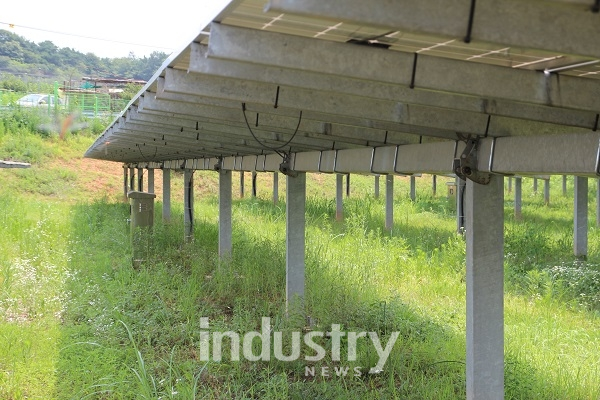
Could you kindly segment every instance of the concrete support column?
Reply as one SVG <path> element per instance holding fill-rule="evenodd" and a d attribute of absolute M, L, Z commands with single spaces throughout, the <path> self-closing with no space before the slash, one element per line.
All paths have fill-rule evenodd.
<path fill-rule="evenodd" d="M 148 169 L 147 172 L 147 179 L 148 193 L 155 193 L 154 184 L 154 169 Z"/>
<path fill-rule="evenodd" d="M 385 207 L 385 229 L 389 231 L 393 230 L 393 212 L 394 190 L 394 175 L 386 175 L 386 197 L 385 202 L 386 200 Z"/>
<path fill-rule="evenodd" d="M 138 172 L 137 183 L 137 190 L 141 192 L 143 192 L 143 168 L 137 168 Z"/>
<path fill-rule="evenodd" d="M 456 203 L 457 217 L 457 233 L 462 234 L 465 228 L 465 201 L 464 197 L 466 190 L 466 182 L 458 177 L 456 179 L 456 197 L 457 205 Z"/>
<path fill-rule="evenodd" d="M 538 188 L 538 179 L 536 178 L 532 178 L 534 179 L 533 182 L 533 190 L 534 194 L 537 194 Z"/>
<path fill-rule="evenodd" d="M 286 191 L 286 303 L 288 310 L 293 309 L 302 313 L 303 304 L 305 279 L 305 208 L 306 186 L 306 174 L 303 172 L 298 172 L 296 177 L 286 176 L 287 180 Z"/>
<path fill-rule="evenodd" d="M 128 173 L 128 169 L 125 165 L 123 168 L 123 192 L 125 201 L 127 201 L 127 195 L 129 188 Z"/>
<path fill-rule="evenodd" d="M 346 197 L 350 197 L 350 174 L 347 174 L 346 177 Z"/>
<path fill-rule="evenodd" d="M 240 171 L 240 198 L 244 198 L 244 171 Z"/>
<path fill-rule="evenodd" d="M 544 182 L 544 199 L 545 205 L 549 205 L 550 203 L 550 179 L 545 179 Z"/>
<path fill-rule="evenodd" d="M 162 169 L 163 181 L 163 191 L 162 212 L 162 216 L 163 222 L 167 223 L 170 222 L 171 216 L 171 205 L 170 198 L 171 188 L 170 181 L 171 173 L 170 175 L 171 169 Z"/>
<path fill-rule="evenodd" d="M 410 176 L 410 198 L 413 202 L 416 201 L 416 180 L 415 176 Z"/>
<path fill-rule="evenodd" d="M 432 194 L 435 198 L 436 195 L 437 187 L 437 176 L 435 175 L 433 175 L 432 180 Z"/>
<path fill-rule="evenodd" d="M 273 174 L 273 203 L 276 204 L 278 203 L 278 174 L 279 173 L 275 172 Z"/>
<path fill-rule="evenodd" d="M 256 171 L 252 171 L 252 197 L 254 197 L 254 199 L 257 195 L 257 173 Z"/>
<path fill-rule="evenodd" d="M 504 353 L 503 290 L 503 177 L 492 175 L 489 185 L 481 185 L 467 180 L 466 203 L 466 309 L 466 391 L 468 400 L 493 399 L 500 400 L 504 398 Z"/>
<path fill-rule="evenodd" d="M 522 217 L 522 178 L 520 177 L 515 177 L 515 191 L 514 196 L 515 194 L 514 203 L 514 215 L 515 219 L 520 220 Z"/>
<path fill-rule="evenodd" d="M 586 259 L 588 247 L 588 177 L 583 177 L 575 176 L 574 179 L 574 256 Z"/>
<path fill-rule="evenodd" d="M 375 199 L 379 199 L 380 193 L 380 177 L 379 175 L 375 175 L 374 184 L 374 195 Z"/>
<path fill-rule="evenodd" d="M 193 178 L 193 171 L 186 169 L 184 172 L 184 241 L 187 243 L 193 241 L 194 226 L 193 228 L 194 220 L 194 201 Z"/>
<path fill-rule="evenodd" d="M 229 170 L 219 170 L 219 231 L 218 252 L 220 259 L 223 259 L 231 257 L 232 251 L 232 172 Z"/>
<path fill-rule="evenodd" d="M 135 168 L 131 167 L 129 169 L 129 189 L 130 191 L 134 191 L 135 189 L 135 182 L 136 184 L 135 175 Z"/>
<path fill-rule="evenodd" d="M 562 192 L 563 196 L 566 196 L 567 194 L 567 177 L 568 176 L 564 175 L 562 177 Z"/>
<path fill-rule="evenodd" d="M 336 220 L 338 221 L 342 221 L 343 219 L 343 175 L 341 174 L 336 174 Z"/>
<path fill-rule="evenodd" d="M 508 193 L 511 193 L 512 191 L 512 177 L 509 176 L 508 179 Z"/>

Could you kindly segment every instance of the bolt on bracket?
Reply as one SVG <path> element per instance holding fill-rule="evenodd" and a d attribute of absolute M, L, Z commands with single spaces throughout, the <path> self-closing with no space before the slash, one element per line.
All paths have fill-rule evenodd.
<path fill-rule="evenodd" d="M 479 171 L 477 165 L 477 149 L 479 141 L 479 138 L 475 137 L 469 137 L 465 140 L 466 146 L 459 158 L 455 158 L 453 162 L 453 170 L 457 176 L 464 180 L 468 179 L 474 182 L 485 185 L 489 184 L 491 175 L 492 174 Z"/>

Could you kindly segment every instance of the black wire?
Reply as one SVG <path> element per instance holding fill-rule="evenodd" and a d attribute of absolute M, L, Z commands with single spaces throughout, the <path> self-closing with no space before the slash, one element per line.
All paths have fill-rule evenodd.
<path fill-rule="evenodd" d="M 466 43 L 470 43 L 474 19 L 475 9 L 476 0 L 471 0 L 471 4 L 470 8 L 469 17 L 466 36 L 465 35 L 464 42 Z"/>
<path fill-rule="evenodd" d="M 193 175 L 194 171 L 192 169 L 191 173 L 190 178 L 188 182 L 187 198 L 188 202 L 188 215 L 190 223 L 190 228 L 192 238 L 193 236 L 193 229 L 194 223 L 193 219 L 192 206 L 192 194 Z"/>
<path fill-rule="evenodd" d="M 459 206 L 460 208 L 460 218 L 459 216 L 460 228 L 464 229 L 465 225 L 464 205 L 464 201 L 466 188 L 466 180 L 464 185 L 461 185 L 460 180 L 458 185 L 462 186 L 460 190 L 461 190 L 461 201 Z"/>
<path fill-rule="evenodd" d="M 300 111 L 298 123 L 293 134 L 289 140 L 281 146 L 275 147 L 271 147 L 265 144 L 260 141 L 252 130 L 248 121 L 246 113 L 246 108 L 245 103 L 242 103 L 242 108 L 244 119 L 248 129 L 253 137 L 257 143 L 267 149 L 275 152 L 283 158 L 285 158 L 283 154 L 279 150 L 285 147 L 290 144 L 295 137 L 298 132 L 300 124 L 302 120 L 302 111 Z"/>

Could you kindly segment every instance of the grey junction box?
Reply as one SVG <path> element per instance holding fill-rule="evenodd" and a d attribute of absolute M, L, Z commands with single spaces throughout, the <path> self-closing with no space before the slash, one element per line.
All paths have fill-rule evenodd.
<path fill-rule="evenodd" d="M 152 193 L 141 192 L 137 191 L 131 191 L 126 195 L 130 200 L 131 235 L 133 255 L 132 260 L 134 266 L 139 266 L 144 260 L 147 255 L 149 243 L 149 234 L 154 222 L 154 200 L 157 196 Z"/>

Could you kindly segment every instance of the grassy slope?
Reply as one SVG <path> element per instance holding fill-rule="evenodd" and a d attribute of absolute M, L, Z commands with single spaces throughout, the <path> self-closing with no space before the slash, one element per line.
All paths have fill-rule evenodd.
<path fill-rule="evenodd" d="M 384 336 L 396 330 L 401 334 L 383 373 L 377 376 L 345 377 L 305 377 L 305 362 L 218 362 L 199 362 L 199 317 L 208 316 L 214 329 L 242 332 L 260 329 L 260 316 L 270 316 L 276 329 L 288 332 L 304 325 L 304 320 L 283 317 L 285 204 L 270 205 L 270 176 L 259 174 L 259 198 L 234 201 L 234 255 L 231 263 L 219 266 L 216 257 L 217 214 L 216 177 L 211 173 L 196 173 L 196 239 L 192 245 L 182 245 L 181 178 L 173 177 L 174 208 L 172 224 L 155 226 L 154 247 L 146 264 L 136 271 L 131 266 L 126 220 L 129 206 L 121 200 L 121 167 L 79 158 L 93 139 L 83 135 L 64 140 L 0 133 L 1 156 L 28 157 L 35 165 L 29 170 L 1 170 L 0 223 L 0 398 L 80 399 L 85 398 L 197 398 L 464 398 L 464 241 L 454 233 L 453 213 L 444 196 L 430 197 L 429 180 L 418 180 L 418 202 L 407 201 L 408 179 L 397 178 L 394 233 L 383 233 L 383 202 L 371 197 L 372 178 L 352 177 L 353 196 L 345 201 L 345 222 L 334 222 L 334 176 L 313 175 L 309 178 L 307 210 L 307 309 L 318 330 L 328 330 L 333 322 L 341 324 L 343 330 L 375 331 Z M 524 220 L 513 221 L 510 200 L 506 200 L 506 398 L 598 399 L 600 327 L 597 310 L 599 230 L 591 226 L 589 263 L 577 265 L 571 255 L 571 198 L 561 197 L 559 179 L 553 181 L 552 206 L 543 206 L 541 194 L 531 195 L 530 181 L 524 182 Z M 358 348 L 358 360 L 348 365 L 368 367 L 375 364 L 376 356 L 366 342 Z M 316 367 L 347 365 L 326 359 Z M 283 195 L 286 184 L 280 178 L 280 190 Z M 162 183 L 157 172 L 157 192 Z M 240 189 L 235 178 L 234 194 Z"/>

